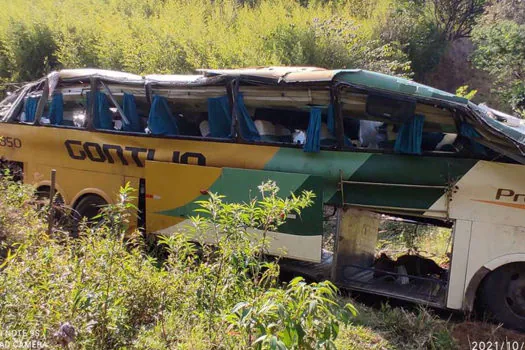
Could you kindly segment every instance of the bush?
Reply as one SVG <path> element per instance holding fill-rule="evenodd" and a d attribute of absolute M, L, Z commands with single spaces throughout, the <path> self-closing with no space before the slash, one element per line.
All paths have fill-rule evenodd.
<path fill-rule="evenodd" d="M 340 1 L 336 2 L 314 1 L 301 3 L 293 0 L 245 1 L 228 0 L 211 2 L 203 0 L 188 2 L 173 0 L 146 3 L 135 0 L 94 1 L 80 4 L 72 0 L 65 0 L 57 7 L 52 0 L 31 1 L 15 0 L 5 4 L 6 10 L 0 17 L 0 68 L 0 76 L 12 81 L 40 78 L 48 69 L 89 67 L 120 69 L 140 74 L 159 73 L 188 73 L 197 68 L 229 68 L 268 65 L 311 65 L 329 68 L 365 68 L 379 65 L 384 72 L 405 74 L 409 63 L 397 46 L 378 42 L 366 28 L 373 12 L 374 1 L 356 7 L 354 2 Z M 8 62 L 9 70 L 2 72 L 3 60 Z M 404 65 L 401 72 L 396 69 L 399 61 Z M 354 17 L 343 17 L 350 12 Z"/>
<path fill-rule="evenodd" d="M 43 230 L 43 226 L 41 221 L 33 199 L 33 195 L 34 191 L 32 187 L 13 181 L 13 177 L 8 169 L 4 169 L 3 163 L 0 168 L 3 174 L 0 174 L 0 192 L 3 194 L 0 197 L 0 260 L 5 257 L 9 250 L 14 248 L 15 245 L 24 241 L 28 231 L 35 232 Z"/>
<path fill-rule="evenodd" d="M 387 304 L 383 304 L 379 311 L 361 306 L 361 311 L 352 324 L 343 328 L 342 333 L 336 344 L 342 346 L 350 343 L 350 348 L 361 349 L 431 349 L 440 350 L 459 349 L 450 331 L 451 326 L 447 321 L 443 321 L 426 309 L 420 308 L 410 311 L 400 307 L 394 308 Z"/>
<path fill-rule="evenodd" d="M 445 50 L 447 43 L 434 20 L 432 10 L 428 3 L 424 1 L 400 1 L 398 2 L 393 2 L 386 7 L 384 14 L 378 17 L 375 26 L 376 35 L 384 42 L 388 43 L 395 42 L 400 43 L 402 49 L 406 54 L 411 63 L 411 67 L 415 75 L 415 80 L 422 80 L 426 74 L 437 66 Z"/>
<path fill-rule="evenodd" d="M 211 194 L 208 201 L 199 202 L 199 216 L 193 217 L 191 226 L 185 231 L 161 238 L 159 243 L 170 253 L 165 260 L 160 261 L 144 253 L 144 240 L 139 234 L 125 235 L 134 207 L 129 204 L 132 188 L 122 188 L 120 203 L 102 209 L 101 222 L 95 227 L 81 226 L 79 239 L 71 239 L 60 234 L 48 238 L 34 207 L 24 207 L 17 185 L 3 179 L 2 186 L 13 192 L 13 199 L 0 208 L 4 216 L 16 208 L 38 222 L 34 229 L 23 229 L 24 237 L 2 263 L 0 294 L 0 320 L 5 334 L 12 336 L 10 340 L 39 341 L 48 345 L 59 345 L 82 349 L 145 348 L 154 349 L 177 348 L 285 348 L 294 349 L 306 347 L 333 348 L 341 324 L 348 324 L 354 307 L 339 305 L 337 290 L 330 282 L 307 284 L 299 278 L 282 287 L 277 279 L 279 270 L 276 262 L 265 260 L 266 232 L 277 229 L 291 211 L 298 214 L 313 201 L 313 195 L 307 191 L 298 197 L 283 199 L 277 197 L 278 188 L 273 182 L 260 185 L 260 199 L 241 204 L 226 203 L 223 196 Z M 213 240 L 213 245 L 189 241 L 189 234 Z M 257 239 L 249 233 L 252 227 L 261 230 L 263 238 Z"/>
<path fill-rule="evenodd" d="M 10 20 L 2 44 L 4 54 L 3 65 L 8 66 L 4 68 L 9 73 L 12 80 L 19 81 L 27 81 L 42 76 L 47 73 L 52 69 L 58 66 L 58 61 L 56 56 L 57 46 L 53 33 L 44 23 L 26 24 L 18 21 Z"/>
<path fill-rule="evenodd" d="M 500 96 L 502 100 L 509 104 L 514 111 L 525 117 L 525 72 L 525 24 L 520 25 L 516 22 L 509 20 L 506 20 L 494 23 L 490 23 L 486 25 L 480 24 L 475 30 L 473 34 L 473 40 L 477 47 L 473 55 L 474 64 L 478 67 L 488 72 L 494 79 L 494 89 Z"/>

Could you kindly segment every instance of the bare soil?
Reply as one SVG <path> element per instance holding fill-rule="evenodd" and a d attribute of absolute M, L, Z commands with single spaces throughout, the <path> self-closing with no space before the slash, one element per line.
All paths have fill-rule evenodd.
<path fill-rule="evenodd" d="M 477 349 L 487 349 L 491 348 L 496 349 L 525 349 L 525 334 L 515 331 L 509 330 L 494 324 L 482 322 L 475 322 L 467 321 L 455 325 L 453 329 L 452 334 L 458 345 L 458 349 L 474 349 L 476 344 L 473 343 L 478 342 Z M 478 343 L 482 342 L 486 345 L 482 348 Z M 489 341 L 492 344 L 489 348 Z"/>

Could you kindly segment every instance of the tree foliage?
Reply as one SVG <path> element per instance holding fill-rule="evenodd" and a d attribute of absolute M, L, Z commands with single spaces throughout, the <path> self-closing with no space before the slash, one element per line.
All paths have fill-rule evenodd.
<path fill-rule="evenodd" d="M 256 2 L 242 2 L 227 0 L 211 2 L 204 0 L 193 1 L 167 0 L 162 2 L 130 0 L 91 1 L 80 4 L 72 0 L 64 0 L 59 7 L 50 0 L 34 1 L 3 1 L 2 7 L 7 9 L 0 16 L 0 75 L 13 80 L 35 79 L 51 69 L 96 66 L 101 68 L 120 69 L 136 73 L 187 73 L 201 67 L 216 68 L 290 64 L 323 66 L 329 68 L 373 67 L 387 73 L 404 74 L 410 70 L 407 58 L 398 45 L 377 41 L 366 31 L 362 31 L 362 22 L 333 15 L 344 14 L 347 4 L 312 2 L 304 6 L 293 0 L 275 0 Z"/>
<path fill-rule="evenodd" d="M 473 61 L 476 66 L 488 72 L 494 79 L 493 88 L 503 101 L 509 104 L 515 112 L 525 117 L 525 25 L 523 21 L 525 9 L 525 3 L 519 4 L 514 8 L 515 14 L 510 11 L 513 1 L 502 1 L 489 8 L 484 18 L 474 30 L 473 37 L 476 48 L 473 57 Z"/>
<path fill-rule="evenodd" d="M 363 68 L 429 82 L 425 77 L 438 65 L 451 42 L 474 33 L 474 42 L 479 47 L 474 59 L 476 66 L 494 75 L 494 90 L 498 92 L 502 104 L 511 104 L 517 109 L 520 103 L 519 91 L 523 88 L 515 78 L 510 81 L 496 77 L 509 74 L 496 73 L 492 64 L 481 56 L 488 54 L 497 61 L 510 61 L 518 54 L 488 48 L 505 39 L 497 34 L 497 30 L 510 30 L 509 35 L 519 38 L 515 33 L 525 21 L 524 1 L 514 0 L 491 1 L 486 4 L 484 0 L 223 0 L 216 1 L 202 0 L 191 1 L 179 0 L 95 0 L 84 2 L 69 0 L 0 0 L 3 10 L 0 14 L 0 94 L 5 88 L 2 83 L 36 79 L 52 69 L 90 67 L 123 70 L 139 74 L 162 73 L 191 73 L 197 68 L 228 68 L 279 65 L 308 65 L 329 68 Z M 517 24 L 518 28 L 502 24 L 504 20 Z"/>

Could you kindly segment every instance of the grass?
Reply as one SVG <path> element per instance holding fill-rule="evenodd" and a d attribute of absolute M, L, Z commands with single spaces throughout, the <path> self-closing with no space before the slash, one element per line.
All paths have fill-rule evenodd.
<path fill-rule="evenodd" d="M 353 350 L 409 350 L 413 349 L 452 350 L 473 349 L 473 342 L 489 344 L 490 341 L 495 346 L 495 342 L 509 344 L 519 350 L 521 345 L 525 350 L 525 334 L 506 329 L 499 325 L 482 321 L 466 320 L 462 318 L 446 319 L 437 315 L 431 310 L 421 307 L 409 307 L 409 309 L 384 305 L 379 308 L 373 308 L 352 300 L 359 313 L 352 323 L 342 328 L 336 343 L 338 349 Z"/>
<path fill-rule="evenodd" d="M 412 223 L 384 217 L 381 221 L 376 250 L 386 253 L 394 258 L 408 252 L 412 252 L 431 259 L 443 267 L 448 267 L 452 246 L 451 242 L 452 234 L 452 230 L 448 228 Z"/>
<path fill-rule="evenodd" d="M 452 334 L 453 324 L 441 319 L 430 311 L 422 307 L 417 308 L 411 312 L 401 307 L 392 307 L 385 303 L 379 309 L 353 303 L 360 312 L 350 325 L 344 327 L 337 342 L 338 349 L 438 349 L 454 349 L 456 344 Z"/>

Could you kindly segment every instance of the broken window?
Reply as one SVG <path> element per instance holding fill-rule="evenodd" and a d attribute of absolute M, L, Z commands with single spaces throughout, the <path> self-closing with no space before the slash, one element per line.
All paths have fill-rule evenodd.
<path fill-rule="evenodd" d="M 156 135 L 184 136 L 195 137 L 218 138 L 232 138 L 232 126 L 231 109 L 225 87 L 218 86 L 216 87 L 187 87 L 167 88 L 161 87 L 152 89 L 152 102 L 147 121 L 147 132 Z"/>
<path fill-rule="evenodd" d="M 89 93 L 89 82 L 77 81 L 79 82 L 71 82 L 63 83 L 48 90 L 39 91 L 40 97 L 43 93 L 46 98 L 39 120 L 39 124 L 44 125 L 50 125 L 62 127 L 69 127 L 82 128 L 86 127 L 87 121 L 87 112 L 88 104 L 87 97 Z"/>
<path fill-rule="evenodd" d="M 331 110 L 329 90 L 319 89 L 291 88 L 285 89 L 273 87 L 243 86 L 240 90 L 241 101 L 238 112 L 241 136 L 247 141 L 301 146 L 307 150 L 317 151 L 321 147 L 334 148 L 337 142 L 333 125 L 333 114 Z M 243 130 L 243 124 L 253 124 L 253 132 L 246 136 L 247 131 Z M 250 129 L 247 125 L 244 129 Z"/>
<path fill-rule="evenodd" d="M 377 94 L 364 94 L 349 90 L 344 90 L 341 95 L 341 104 L 343 116 L 344 135 L 351 140 L 351 145 L 358 148 L 405 154 L 442 153 L 458 152 L 456 122 L 455 117 L 451 111 L 433 106 L 422 104 L 413 99 L 388 96 Z"/>
<path fill-rule="evenodd" d="M 435 219 L 416 217 L 403 217 L 390 214 L 374 212 L 352 208 L 346 208 L 339 222 L 334 210 L 325 207 L 324 244 L 324 260 L 330 267 L 333 262 L 332 256 L 337 255 L 337 264 L 334 277 L 341 283 L 361 289 L 399 297 L 421 300 L 438 304 L 444 304 L 448 285 L 452 251 L 452 223 Z M 336 230 L 340 229 L 338 238 Z"/>

